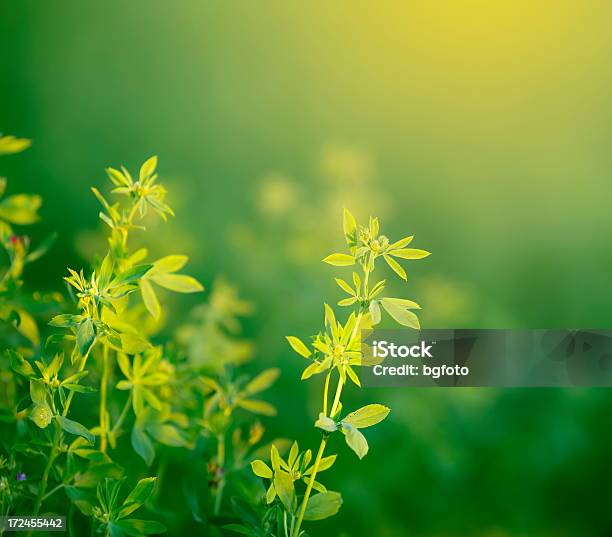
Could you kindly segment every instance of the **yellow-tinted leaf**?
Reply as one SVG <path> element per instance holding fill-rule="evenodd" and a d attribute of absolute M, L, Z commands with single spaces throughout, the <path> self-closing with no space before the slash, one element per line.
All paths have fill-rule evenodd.
<path fill-rule="evenodd" d="M 351 235 L 355 231 L 356 227 L 356 221 L 354 217 L 348 209 L 344 208 L 343 217 L 343 231 L 346 236 Z"/>
<path fill-rule="evenodd" d="M 304 515 L 304 520 L 311 521 L 321 520 L 337 514 L 342 504 L 342 498 L 339 492 L 326 491 L 315 495 L 309 499 Z"/>
<path fill-rule="evenodd" d="M 346 292 L 351 295 L 355 295 L 355 292 L 348 283 L 344 280 L 340 278 L 335 278 L 336 283 Z"/>
<path fill-rule="evenodd" d="M 148 275 L 152 275 L 160 273 L 172 273 L 177 271 L 184 267 L 188 260 L 188 257 L 184 255 L 170 255 L 162 258 L 158 260 L 153 263 L 153 267 Z"/>
<path fill-rule="evenodd" d="M 342 421 L 343 424 L 349 424 L 356 428 L 366 428 L 377 424 L 385 419 L 390 412 L 389 408 L 383 405 L 377 404 L 369 404 L 347 415 Z"/>
<path fill-rule="evenodd" d="M 122 349 L 125 353 L 130 354 L 138 354 L 146 350 L 151 347 L 150 343 L 139 335 L 132 333 L 122 333 L 121 336 Z"/>
<path fill-rule="evenodd" d="M 251 462 L 251 467 L 254 474 L 260 477 L 265 478 L 271 479 L 273 477 L 273 473 L 271 469 L 261 460 L 256 460 Z"/>
<path fill-rule="evenodd" d="M 406 246 L 413 240 L 414 236 L 408 236 L 396 242 L 391 244 L 388 248 L 389 250 L 393 250 L 403 248 Z"/>
<path fill-rule="evenodd" d="M 300 339 L 294 336 L 287 336 L 286 338 L 289 343 L 295 352 L 306 358 L 308 358 L 312 353 Z"/>
<path fill-rule="evenodd" d="M 28 225 L 38 221 L 38 216 L 37 212 L 42 203 L 42 197 L 35 195 L 17 194 L 6 198 L 0 202 L 0 218 L 14 224 L 23 225 Z"/>
<path fill-rule="evenodd" d="M 429 256 L 431 253 L 427 251 L 419 249 L 411 249 L 405 248 L 407 249 L 400 249 L 389 251 L 390 255 L 404 259 L 410 259 L 412 260 L 421 259 Z"/>
<path fill-rule="evenodd" d="M 355 260 L 353 256 L 346 254 L 339 253 L 335 253 L 330 255 L 323 259 L 324 262 L 334 266 L 349 266 L 354 264 Z"/>
<path fill-rule="evenodd" d="M 420 325 L 417 315 L 406 309 L 392 300 L 385 298 L 381 299 L 381 303 L 384 308 L 395 321 L 402 325 L 416 329 L 420 329 Z"/>
<path fill-rule="evenodd" d="M 177 274 L 155 274 L 149 278 L 159 285 L 174 292 L 185 293 L 190 293 L 203 291 L 203 286 L 194 278 L 190 276 Z"/>
<path fill-rule="evenodd" d="M 157 156 L 153 156 L 144 162 L 140 169 L 139 176 L 139 180 L 142 181 L 148 178 L 154 173 L 157 166 Z"/>
<path fill-rule="evenodd" d="M 236 405 L 248 411 L 253 413 L 258 414 L 269 416 L 275 416 L 277 413 L 276 408 L 272 405 L 263 401 L 246 399 L 247 400 L 237 400 Z"/>
<path fill-rule="evenodd" d="M 140 289 L 143 302 L 149 312 L 155 320 L 159 320 L 161 313 L 161 307 L 159 301 L 155 292 L 152 286 L 146 278 L 142 278 L 139 282 Z"/>
<path fill-rule="evenodd" d="M 399 276 L 406 281 L 407 281 L 407 275 L 404 269 L 400 266 L 398 262 L 396 261 L 388 255 L 384 254 L 384 258 L 387 263 L 392 270 Z"/>
<path fill-rule="evenodd" d="M 39 332 L 36 322 L 32 316 L 23 309 L 17 309 L 18 314 L 20 319 L 19 325 L 16 327 L 19 332 L 31 342 L 34 346 L 38 345 L 40 341 Z"/>
<path fill-rule="evenodd" d="M 31 140 L 27 139 L 20 138 L 11 135 L 7 136 L 0 136 L 0 154 L 12 154 L 20 152 L 26 149 L 31 146 Z"/>
<path fill-rule="evenodd" d="M 361 459 L 368 453 L 369 447 L 367 441 L 361 432 L 357 428 L 351 427 L 345 432 L 345 438 L 348 445 L 357 455 Z"/>
<path fill-rule="evenodd" d="M 272 368 L 262 372 L 258 375 L 245 386 L 243 393 L 250 395 L 263 391 L 269 388 L 276 380 L 280 374 L 280 369 L 276 368 Z"/>

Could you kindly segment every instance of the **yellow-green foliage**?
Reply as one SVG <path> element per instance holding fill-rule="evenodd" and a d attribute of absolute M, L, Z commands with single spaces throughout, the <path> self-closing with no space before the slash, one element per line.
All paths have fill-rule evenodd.
<path fill-rule="evenodd" d="M 278 535 L 297 537 L 303 534 L 301 528 L 303 520 L 319 520 L 335 515 L 341 507 L 342 499 L 338 492 L 328 491 L 324 485 L 316 480 L 319 473 L 330 468 L 336 460 L 336 455 L 324 456 L 329 437 L 339 430 L 344 436 L 347 444 L 361 460 L 368 452 L 369 446 L 361 430 L 383 421 L 391 410 L 380 404 L 367 405 L 344 416 L 341 398 L 348 380 L 360 388 L 360 381 L 356 368 L 374 365 L 361 353 L 361 331 L 370 329 L 381 321 L 381 307 L 399 324 L 416 329 L 420 328 L 418 318 L 412 310 L 421 308 L 411 300 L 383 296 L 386 280 L 371 281 L 380 258 L 401 278 L 406 281 L 407 275 L 404 269 L 395 259 L 422 259 L 430 254 L 425 250 L 406 248 L 413 238 L 409 236 L 392 243 L 380 232 L 378 218 L 370 218 L 367 226 L 359 226 L 351 212 L 344 210 L 343 229 L 349 253 L 333 253 L 322 261 L 337 267 L 358 267 L 359 271 L 352 271 L 352 286 L 344 279 L 336 278 L 336 282 L 349 296 L 340 300 L 337 305 L 354 308 L 344 323 L 338 321 L 333 310 L 328 304 L 324 305 L 324 330 L 313 336 L 309 346 L 296 336 L 288 336 L 287 340 L 294 351 L 309 362 L 302 374 L 302 381 L 317 375 L 324 375 L 322 407 L 314 426 L 322 430 L 322 439 L 313 462 L 313 452 L 309 449 L 300 453 L 298 443 L 294 441 L 287 462 L 280 457 L 277 449 L 273 444 L 270 454 L 271 467 L 261 460 L 252 461 L 252 469 L 255 474 L 270 481 L 265 500 L 270 507 L 267 521 L 276 521 Z M 234 530 L 244 532 L 262 529 L 242 525 Z M 306 488 L 299 498 L 296 485 L 300 480 Z M 332 382 L 336 382 L 336 391 L 330 391 Z M 311 497 L 312 489 L 319 492 Z"/>
<path fill-rule="evenodd" d="M 35 223 L 41 203 L 39 196 L 15 195 L 0 200 L 0 236 L 8 261 L 0 282 L 1 353 L 2 383 L 8 388 L 0 399 L 0 515 L 52 513 L 68 516 L 71 533 L 77 535 L 94 531 L 113 536 L 161 533 L 167 528 L 159 521 L 135 519 L 132 514 L 155 496 L 154 489 L 165 485 L 158 475 L 164 464 L 162 453 L 169 448 L 191 453 L 199 482 L 206 486 L 189 497 L 193 515 L 205 534 L 216 523 L 210 519 L 228 507 L 223 491 L 233 476 L 250 475 L 248 465 L 266 430 L 252 414 L 274 415 L 274 407 L 258 397 L 279 377 L 277 368 L 264 371 L 250 379 L 240 371 L 240 366 L 251 357 L 251 344 L 240 339 L 240 318 L 253 310 L 230 285 L 220 280 L 213 287 L 209 301 L 195 308 L 190 319 L 183 322 L 175 337 L 162 337 L 159 332 L 170 313 L 164 311 L 163 299 L 167 292 L 200 293 L 204 288 L 194 277 L 181 273 L 189 258 L 174 253 L 149 262 L 147 249 L 131 246 L 150 218 L 159 217 L 165 220 L 174 213 L 165 201 L 166 190 L 158 182 L 157 157 L 150 158 L 141 166 L 136 180 L 125 168 L 106 170 L 113 187 L 108 196 L 95 188 L 91 189 L 103 207 L 99 215 L 108 232 L 108 251 L 98 253 L 89 270 L 69 268 L 64 280 L 74 304 L 57 311 L 59 303 L 36 294 L 36 300 L 56 310 L 44 332 L 52 331 L 42 346 L 37 320 L 21 299 L 23 266 L 40 258 L 51 245 L 51 239 L 31 251 L 29 239 L 15 233 L 13 226 Z M 29 142 L 11 137 L 0 138 L 0 153 L 15 152 L 29 146 Z M 121 482 L 128 481 L 133 488 L 126 497 L 120 493 Z"/>

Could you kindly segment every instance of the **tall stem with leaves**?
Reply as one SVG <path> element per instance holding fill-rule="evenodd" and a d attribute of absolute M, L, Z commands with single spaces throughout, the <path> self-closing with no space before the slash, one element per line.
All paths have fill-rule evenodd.
<path fill-rule="evenodd" d="M 296 442 L 286 463 L 273 446 L 271 454 L 272 469 L 262 461 L 254 461 L 252 465 L 255 474 L 271 480 L 267 498 L 269 504 L 278 496 L 285 513 L 292 519 L 292 529 L 288 537 L 300 537 L 303 521 L 318 520 L 336 514 L 341 504 L 341 494 L 327 490 L 317 479 L 319 473 L 329 468 L 335 460 L 335 455 L 324 457 L 331 436 L 337 431 L 343 434 L 347 444 L 361 460 L 367 453 L 370 447 L 360 430 L 374 425 L 385 419 L 391 409 L 379 404 L 369 404 L 342 417 L 342 397 L 348 382 L 361 386 L 356 367 L 375 365 L 376 361 L 362 353 L 361 332 L 370 329 L 381 321 L 381 310 L 386 311 L 393 320 L 406 327 L 420 329 L 419 322 L 413 310 L 421 308 L 416 302 L 401 298 L 383 297 L 386 281 L 382 279 L 371 285 L 371 278 L 374 274 L 379 259 L 383 259 L 391 270 L 406 282 L 407 274 L 396 259 L 422 259 L 430 254 L 425 250 L 405 248 L 414 239 L 411 235 L 391 244 L 385 235 L 380 234 L 378 219 L 371 217 L 367 226 L 359 226 L 351 213 L 345 209 L 343 227 L 349 253 L 333 253 L 324 259 L 326 263 L 339 267 L 357 266 L 361 270 L 352 272 L 352 285 L 342 278 L 335 278 L 336 283 L 348 296 L 338 302 L 338 306 L 354 308 L 344 324 L 338 321 L 332 308 L 325 303 L 325 329 L 314 336 L 309 346 L 295 336 L 286 337 L 293 350 L 310 362 L 303 372 L 302 381 L 319 374 L 325 374 L 322 409 L 314 425 L 323 432 L 313 465 L 309 465 L 312 455 L 310 450 L 300 453 Z M 294 482 L 302 479 L 307 486 L 299 504 Z M 337 374 L 336 387 L 330 408 L 329 401 L 329 386 Z M 318 495 L 312 496 L 313 489 L 318 491 Z"/>

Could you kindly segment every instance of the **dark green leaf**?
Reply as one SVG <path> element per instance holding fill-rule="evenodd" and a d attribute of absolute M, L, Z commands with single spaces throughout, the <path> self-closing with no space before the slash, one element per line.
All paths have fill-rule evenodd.
<path fill-rule="evenodd" d="M 75 421 L 69 419 L 64 416 L 58 415 L 56 418 L 60 424 L 60 425 L 66 432 L 77 435 L 82 437 L 88 441 L 93 444 L 95 440 L 95 436 L 85 427 L 81 424 Z"/>
<path fill-rule="evenodd" d="M 153 445 L 146 433 L 140 427 L 133 427 L 131 435 L 131 442 L 134 450 L 145 462 L 149 466 L 151 465 L 155 457 L 155 453 Z"/>

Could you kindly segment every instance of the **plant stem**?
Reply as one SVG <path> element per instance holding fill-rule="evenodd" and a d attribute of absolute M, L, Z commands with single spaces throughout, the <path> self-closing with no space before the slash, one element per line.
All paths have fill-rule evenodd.
<path fill-rule="evenodd" d="M 38 515 L 45 495 L 50 471 L 58 454 L 58 448 L 61 437 L 61 430 L 56 421 L 54 426 L 56 427 L 54 440 L 51 451 L 48 458 L 47 463 L 44 469 L 40 484 L 34 509 L 33 516 Z"/>
<path fill-rule="evenodd" d="M 122 424 L 129 410 L 130 405 L 132 401 L 132 392 L 130 391 L 129 395 L 119 417 L 116 422 L 111 431 L 111 435 L 114 435 Z"/>
<path fill-rule="evenodd" d="M 220 476 L 215 501 L 215 506 L 214 511 L 215 515 L 220 515 L 223 493 L 225 485 L 224 467 L 225 461 L 225 438 L 224 434 L 219 434 L 217 437 L 217 463 L 218 467 L 217 471 Z"/>
<path fill-rule="evenodd" d="M 43 498 L 42 497 L 42 501 L 45 501 L 46 499 L 65 486 L 64 483 L 60 483 L 60 484 L 53 488 L 52 490 L 45 494 Z"/>
<path fill-rule="evenodd" d="M 305 492 L 300 508 L 297 523 L 293 532 L 293 537 L 299 537 L 301 526 L 303 519 L 316 477 L 318 470 L 327 442 L 328 433 L 324 433 L 319 448 L 313 467 L 309 483 Z M 340 375 L 337 386 L 333 403 L 329 415 L 331 417 L 335 415 L 340 405 L 340 400 L 344 385 L 342 375 Z M 323 412 L 327 417 L 328 395 L 328 390 L 331 370 L 326 376 L 323 399 Z M 352 342 L 357 335 L 364 313 L 360 311 L 357 316 L 353 330 L 349 339 L 349 343 Z M 368 290 L 369 270 L 364 266 L 364 294 L 367 298 Z"/>
<path fill-rule="evenodd" d="M 100 389 L 100 407 L 99 411 L 100 425 L 100 452 L 105 453 L 107 445 L 107 427 L 108 423 L 107 414 L 107 388 L 109 372 L 109 350 L 108 345 L 104 344 L 103 347 L 103 365 Z"/>
<path fill-rule="evenodd" d="M 296 525 L 293 533 L 293 537 L 298 537 L 307 505 L 319 467 L 327 442 L 327 433 L 324 433 L 319 448 L 313 467 L 309 482 L 301 505 Z"/>
<path fill-rule="evenodd" d="M 75 393 L 74 391 L 70 391 L 65 404 L 62 414 L 64 417 L 67 416 L 69 409 Z M 86 354 L 84 355 L 80 365 L 79 364 L 78 373 L 84 370 L 87 360 L 92 350 L 95 345 L 95 341 L 90 347 Z"/>
<path fill-rule="evenodd" d="M 59 445 L 61 441 L 62 431 L 56 420 L 55 423 L 55 435 L 51 451 L 48 458 L 47 463 L 43 472 L 34 509 L 33 516 L 38 514 L 45 496 L 49 474 L 54 462 L 58 455 Z M 62 415 L 66 416 L 70 407 L 75 391 L 70 391 L 63 410 Z M 84 355 L 78 370 L 80 373 L 85 368 L 86 362 L 91 350 L 95 346 L 95 341 L 85 355 Z"/>
<path fill-rule="evenodd" d="M 327 374 L 325 380 L 324 392 L 323 397 L 323 413 L 326 417 L 327 416 L 328 396 L 328 392 L 331 374 L 331 369 L 330 369 Z"/>

